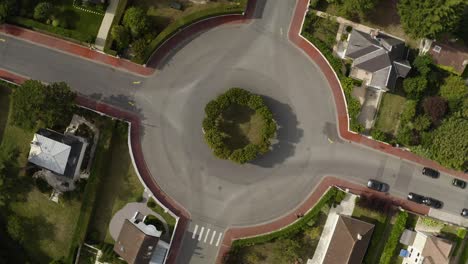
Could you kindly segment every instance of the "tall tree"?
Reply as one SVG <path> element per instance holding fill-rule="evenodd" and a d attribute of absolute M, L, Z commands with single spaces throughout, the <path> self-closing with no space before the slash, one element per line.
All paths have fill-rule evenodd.
<path fill-rule="evenodd" d="M 468 169 L 468 120 L 464 118 L 451 118 L 447 120 L 439 127 L 435 131 L 431 147 L 431 154 L 433 159 L 434 159 L 443 165 L 452 168 L 462 170 Z"/>
<path fill-rule="evenodd" d="M 434 96 L 432 97 L 428 97 L 424 99 L 423 103 L 423 107 L 425 112 L 431 119 L 434 124 L 439 124 L 441 119 L 442 119 L 445 114 L 447 110 L 447 105 L 446 101 L 442 98 L 438 96 Z"/>
<path fill-rule="evenodd" d="M 68 85 L 62 82 L 60 83 L 53 83 L 49 85 L 42 84 L 40 81 L 28 80 L 22 85 L 14 90 L 12 96 L 12 116 L 14 124 L 27 129 L 31 129 L 35 127 L 38 122 L 43 122 L 45 126 L 50 127 L 64 126 L 69 120 L 73 111 L 74 103 L 75 93 L 71 91 Z"/>
<path fill-rule="evenodd" d="M 425 55 L 417 56 L 414 61 L 413 64 L 413 65 L 421 75 L 425 76 L 429 76 L 428 75 L 431 70 L 431 65 L 433 64 L 433 60 L 431 56 L 427 54 Z"/>
<path fill-rule="evenodd" d="M 424 37 L 431 38 L 437 38 L 441 33 L 452 32 L 457 29 L 461 16 L 466 5 L 466 0 L 399 0 L 398 5 L 398 10 L 401 20 L 405 32 L 416 38 L 420 38 Z"/>
<path fill-rule="evenodd" d="M 123 25 L 129 29 L 133 37 L 137 37 L 142 35 L 146 33 L 149 29 L 150 25 L 150 22 L 146 13 L 142 8 L 138 7 L 131 7 L 126 10 L 126 11 L 123 18 Z"/>
<path fill-rule="evenodd" d="M 452 111 L 457 109 L 460 104 L 464 98 L 468 95 L 468 87 L 465 83 L 465 80 L 459 76 L 452 75 L 448 77 L 444 80 L 444 84 L 440 88 L 439 92 L 442 97 L 447 100 Z"/>
<path fill-rule="evenodd" d="M 121 51 L 126 48 L 127 48 L 130 42 L 130 36 L 127 29 L 123 26 L 119 25 L 114 25 L 112 28 L 111 33 L 112 39 L 114 39 L 116 43 L 118 52 L 119 51 Z"/>
<path fill-rule="evenodd" d="M 12 15 L 16 9 L 16 5 L 14 0 L 0 0 L 0 24 L 4 22 L 8 16 Z"/>
<path fill-rule="evenodd" d="M 344 16 L 351 17 L 358 17 L 362 20 L 366 17 L 368 13 L 374 9 L 378 0 L 343 0 L 340 6 L 340 10 L 343 14 Z"/>
<path fill-rule="evenodd" d="M 409 98 L 416 100 L 418 100 L 422 95 L 427 86 L 427 81 L 425 77 L 423 76 L 417 76 L 419 77 L 406 78 L 403 82 L 403 88 Z"/>

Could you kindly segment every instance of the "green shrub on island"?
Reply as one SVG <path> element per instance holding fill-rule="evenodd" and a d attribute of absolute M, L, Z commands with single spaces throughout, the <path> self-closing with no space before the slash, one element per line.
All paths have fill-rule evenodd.
<path fill-rule="evenodd" d="M 266 105 L 261 96 L 249 92 L 240 88 L 232 88 L 227 91 L 208 103 L 205 107 L 205 117 L 202 124 L 205 138 L 207 143 L 213 151 L 214 155 L 222 159 L 228 159 L 241 164 L 248 162 L 269 151 L 271 144 L 271 140 L 274 136 L 277 128 L 273 115 Z"/>

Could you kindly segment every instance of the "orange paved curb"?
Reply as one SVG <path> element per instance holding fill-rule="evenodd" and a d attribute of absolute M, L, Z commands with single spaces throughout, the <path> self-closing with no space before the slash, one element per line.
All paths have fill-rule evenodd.
<path fill-rule="evenodd" d="M 154 69 L 145 67 L 127 60 L 117 58 L 80 45 L 72 42 L 48 35 L 9 24 L 4 24 L 0 26 L 0 32 L 25 40 L 57 50 L 75 55 L 84 58 L 109 65 L 113 67 L 123 69 L 133 73 L 136 73 L 142 75 L 151 75 L 154 71 Z"/>

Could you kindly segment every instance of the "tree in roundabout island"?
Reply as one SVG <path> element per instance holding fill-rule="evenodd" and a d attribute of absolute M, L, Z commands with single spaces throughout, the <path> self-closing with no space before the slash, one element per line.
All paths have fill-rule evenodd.
<path fill-rule="evenodd" d="M 272 114 L 260 96 L 249 92 L 240 88 L 232 88 L 227 91 L 208 103 L 205 107 L 205 117 L 203 121 L 204 138 L 213 151 L 214 155 L 222 159 L 228 159 L 238 163 L 243 164 L 254 159 L 259 155 L 263 154 L 269 151 L 271 143 L 271 139 L 274 137 L 277 127 Z"/>

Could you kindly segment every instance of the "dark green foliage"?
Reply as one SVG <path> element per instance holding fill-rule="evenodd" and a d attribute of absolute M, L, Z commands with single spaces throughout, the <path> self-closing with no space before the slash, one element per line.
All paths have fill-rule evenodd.
<path fill-rule="evenodd" d="M 116 44 L 117 49 L 120 53 L 123 49 L 127 48 L 130 42 L 130 36 L 126 28 L 120 25 L 114 25 L 111 30 L 111 36 L 114 40 Z"/>
<path fill-rule="evenodd" d="M 14 188 L 14 180 L 11 176 L 11 170 L 16 167 L 16 163 L 18 154 L 18 151 L 14 145 L 10 142 L 4 142 L 0 149 L 0 208 L 6 205 L 6 201 L 10 198 L 9 193 L 11 193 L 11 189 Z"/>
<path fill-rule="evenodd" d="M 411 146 L 415 145 L 415 134 L 413 130 L 407 125 L 408 126 L 400 127 L 399 131 L 398 129 L 397 137 L 397 141 L 401 144 L 407 146 Z"/>
<path fill-rule="evenodd" d="M 262 98 L 258 95 L 253 94 L 241 88 L 232 88 L 227 91 L 208 103 L 205 107 L 205 117 L 202 124 L 206 143 L 212 148 L 214 155 L 222 159 L 229 159 L 241 164 L 245 163 L 254 159 L 260 154 L 264 154 L 269 150 L 270 142 L 276 131 L 276 124 L 273 119 L 273 115 L 264 102 Z M 232 105 L 238 105 L 245 106 L 254 111 L 261 116 L 264 122 L 264 126 L 261 131 L 262 141 L 258 145 L 250 143 L 245 146 L 235 149 L 230 149 L 225 141 L 230 138 L 226 133 L 222 132 L 220 121 L 224 112 Z"/>
<path fill-rule="evenodd" d="M 409 100 L 405 102 L 405 104 L 404 109 L 401 115 L 400 122 L 400 127 L 405 126 L 407 123 L 412 122 L 412 121 L 416 114 L 417 101 L 411 100 Z"/>
<path fill-rule="evenodd" d="M 400 0 L 398 3 L 398 10 L 401 20 L 402 25 L 406 33 L 416 38 L 420 38 L 425 37 L 433 39 L 444 33 L 453 32 L 458 26 L 461 16 L 466 5 L 466 0 L 420 0 L 416 1 L 412 0 Z"/>
<path fill-rule="evenodd" d="M 368 13 L 374 9 L 376 4 L 377 4 L 378 0 L 344 0 L 341 2 L 340 0 L 340 12 L 343 16 L 352 18 L 357 17 L 361 19 L 361 20 L 365 19 Z"/>
<path fill-rule="evenodd" d="M 377 129 L 373 129 L 371 132 L 371 135 L 373 139 L 386 142 L 388 139 L 387 135 L 382 131 Z"/>
<path fill-rule="evenodd" d="M 425 77 L 423 76 L 420 76 L 416 77 L 406 78 L 403 82 L 403 88 L 408 98 L 416 100 L 420 99 L 423 93 L 427 87 L 427 81 Z"/>
<path fill-rule="evenodd" d="M 283 239 L 285 240 L 280 240 L 277 244 L 275 249 L 273 252 L 273 257 L 276 263 L 288 263 L 295 262 L 299 257 L 299 252 L 301 249 L 301 245 L 299 242 L 292 239 Z"/>
<path fill-rule="evenodd" d="M 444 166 L 455 169 L 462 170 L 468 169 L 468 120 L 463 118 L 450 118 L 442 123 L 442 125 L 435 130 L 431 146 L 431 150 L 432 158 Z"/>
<path fill-rule="evenodd" d="M 19 242 L 21 242 L 24 240 L 25 232 L 22 222 L 22 220 L 20 220 L 18 216 L 14 215 L 12 215 L 8 217 L 7 229 L 10 236 L 15 240 Z"/>
<path fill-rule="evenodd" d="M 365 129 L 364 128 L 359 122 L 358 124 L 357 118 L 360 112 L 361 106 L 360 102 L 351 95 L 352 91 L 354 87 L 354 80 L 348 77 L 345 77 L 341 79 L 341 81 L 342 87 L 344 92 L 347 103 L 348 114 L 350 119 L 350 129 L 353 131 L 357 132 L 361 132 Z"/>
<path fill-rule="evenodd" d="M 415 129 L 419 131 L 424 131 L 428 129 L 431 125 L 431 121 L 428 116 L 424 115 L 419 115 L 421 116 L 416 117 L 413 123 L 414 130 Z"/>
<path fill-rule="evenodd" d="M 156 207 L 157 206 L 156 202 L 152 199 L 148 201 L 147 206 L 150 208 Z"/>
<path fill-rule="evenodd" d="M 34 19 L 41 21 L 45 21 L 45 20 L 49 19 L 53 12 L 53 5 L 49 2 L 42 2 L 38 4 L 37 5 L 34 10 L 34 16 L 33 14 Z"/>
<path fill-rule="evenodd" d="M 445 114 L 447 110 L 447 103 L 442 97 L 436 96 L 432 96 L 434 97 L 428 97 L 424 99 L 423 103 L 423 107 L 424 111 L 431 119 L 434 124 L 438 124 L 441 120 Z"/>
<path fill-rule="evenodd" d="M 131 7 L 126 10 L 126 11 L 123 18 L 123 25 L 129 29 L 132 36 L 135 37 L 141 36 L 148 32 L 150 28 L 150 21 L 146 13 L 142 8 L 138 7 Z"/>
<path fill-rule="evenodd" d="M 417 56 L 413 62 L 413 65 L 419 73 L 423 76 L 428 76 L 429 72 L 430 72 L 432 67 L 433 61 L 432 57 L 428 54 L 424 55 Z"/>
<path fill-rule="evenodd" d="M 4 22 L 6 19 L 8 17 L 14 14 L 16 10 L 16 4 L 14 0 L 0 0 L 0 24 Z"/>
<path fill-rule="evenodd" d="M 406 212 L 399 212 L 391 231 L 390 235 L 388 239 L 380 259 L 380 264 L 388 264 L 392 263 L 392 258 L 396 251 L 401 235 L 405 229 L 407 220 L 408 218 L 408 213 Z"/>
<path fill-rule="evenodd" d="M 50 193 L 48 192 L 52 191 L 52 187 L 47 183 L 47 181 L 41 178 L 36 178 L 35 180 L 35 184 L 37 188 L 38 188 L 40 192 L 45 193 Z"/>
<path fill-rule="evenodd" d="M 159 219 L 152 215 L 147 215 L 146 219 L 145 219 L 144 223 L 148 225 L 152 225 L 156 227 L 157 230 L 162 232 L 162 236 L 166 231 L 166 228 L 165 230 L 164 225 Z"/>
<path fill-rule="evenodd" d="M 135 57 L 138 58 L 142 58 L 143 55 L 144 57 L 144 51 L 145 53 L 146 47 L 147 45 L 145 40 L 143 39 L 138 39 L 132 43 L 131 49 L 134 54 Z"/>
<path fill-rule="evenodd" d="M 451 110 L 456 111 L 459 107 L 462 102 L 468 95 L 468 87 L 465 83 L 465 80 L 459 76 L 451 75 L 444 80 L 444 84 L 440 88 L 439 94 L 445 99 L 447 100 Z"/>
<path fill-rule="evenodd" d="M 23 128 L 28 129 L 34 128 L 37 124 L 42 122 L 47 127 L 53 128 L 56 127 L 65 126 L 69 121 L 73 112 L 74 105 L 74 101 L 76 94 L 70 90 L 69 86 L 63 82 L 59 83 L 53 83 L 49 85 L 42 84 L 41 82 L 29 80 L 22 85 L 15 89 L 12 95 L 12 117 L 15 124 Z"/>
<path fill-rule="evenodd" d="M 314 207 L 302 217 L 294 223 L 278 231 L 271 233 L 250 238 L 235 240 L 232 244 L 231 250 L 237 250 L 242 247 L 265 243 L 279 238 L 291 238 L 296 234 L 303 231 L 308 228 L 311 221 L 316 221 L 323 207 L 327 205 L 330 206 L 335 202 L 336 196 L 343 192 L 335 188 L 331 188 L 328 192 L 324 194 L 318 203 L 314 205 Z"/>

